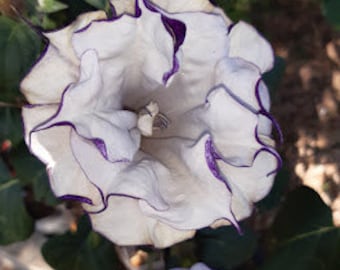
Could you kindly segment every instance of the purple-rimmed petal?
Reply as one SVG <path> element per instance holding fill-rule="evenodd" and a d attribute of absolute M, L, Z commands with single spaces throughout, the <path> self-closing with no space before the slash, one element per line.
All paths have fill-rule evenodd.
<path fill-rule="evenodd" d="M 263 73 L 272 69 L 274 61 L 274 54 L 272 49 L 268 41 L 263 38 L 252 26 L 242 21 L 240 21 L 232 27 L 229 33 L 230 39 L 230 57 L 238 57 L 250 62 L 256 65 L 260 69 L 261 73 Z"/>
<path fill-rule="evenodd" d="M 79 75 L 77 66 L 79 62 L 71 45 L 71 37 L 73 32 L 91 23 L 91 21 L 106 18 L 105 12 L 99 11 L 97 12 L 92 12 L 79 16 L 74 23 L 58 31 L 44 33 L 44 36 L 48 39 L 49 43 L 35 66 L 30 71 L 21 83 L 20 87 L 27 100 L 31 103 L 36 104 L 56 103 L 60 102 L 60 98 L 63 90 L 71 83 L 75 81 Z M 51 78 L 53 78 L 53 83 L 51 83 Z"/>
<path fill-rule="evenodd" d="M 194 236 L 195 232 L 194 230 L 178 230 L 161 222 L 157 219 L 154 219 L 147 216 L 141 211 L 138 200 L 130 198 L 118 197 L 110 197 L 108 203 L 108 208 L 103 212 L 96 214 L 90 214 L 92 226 L 95 230 L 101 233 L 119 245 L 144 245 L 146 244 L 153 245 L 160 248 L 168 247 L 170 244 L 179 242 Z"/>
<path fill-rule="evenodd" d="M 210 168 L 206 158 L 206 142 L 210 136 L 206 135 L 195 141 L 187 140 L 178 138 L 168 139 L 153 140 L 149 142 L 145 142 L 144 146 L 156 159 L 165 164 L 169 167 L 170 178 L 165 177 L 159 178 L 161 190 L 163 196 L 169 204 L 169 209 L 164 212 L 160 212 L 141 201 L 142 210 L 149 216 L 160 219 L 165 223 L 176 228 L 181 229 L 189 230 L 196 226 L 200 228 L 208 226 L 218 220 L 225 220 L 237 227 L 237 222 L 232 210 L 233 204 L 230 200 L 234 200 L 235 205 L 242 209 L 238 214 L 243 217 L 249 215 L 250 208 L 248 204 L 236 193 L 234 197 L 226 187 L 226 182 L 216 179 Z M 190 185 L 190 189 L 186 188 Z"/>
<path fill-rule="evenodd" d="M 57 108 L 55 105 L 48 105 L 44 106 L 37 106 L 29 108 L 24 107 L 22 112 L 25 125 L 25 139 L 31 151 L 43 162 L 47 165 L 47 173 L 48 173 L 52 189 L 58 198 L 72 193 L 72 195 L 90 199 L 94 209 L 97 207 L 102 208 L 102 202 L 101 197 L 96 187 L 90 183 L 86 176 L 82 171 L 72 153 L 70 146 L 70 136 L 71 128 L 67 126 L 61 126 L 37 132 L 31 135 L 30 143 L 28 142 L 29 132 L 38 123 L 44 120 L 54 114 Z"/>
<path fill-rule="evenodd" d="M 259 114 L 261 114 L 265 117 L 269 119 L 277 132 L 278 136 L 278 139 L 281 145 L 283 142 L 283 134 L 279 125 L 275 118 L 270 114 L 269 109 L 269 96 L 267 88 L 263 82 L 263 81 L 259 79 L 256 85 L 255 90 L 255 95 L 260 107 Z M 266 132 L 263 130 L 262 126 L 259 126 L 258 131 L 263 134 L 263 133 L 268 136 L 271 132 L 271 130 Z"/>
<path fill-rule="evenodd" d="M 82 136 L 89 139 L 94 139 L 94 142 L 102 142 L 99 149 L 103 155 L 107 157 L 112 162 L 122 159 L 132 159 L 139 146 L 140 136 L 135 128 L 137 119 L 135 114 L 129 111 L 112 109 L 111 112 L 106 112 L 96 111 L 98 104 L 96 96 L 101 94 L 102 88 L 102 79 L 95 51 L 89 50 L 82 55 L 81 64 L 81 72 L 79 82 L 72 85 L 64 91 L 60 106 L 55 114 L 46 121 L 41 123 L 32 129 L 31 133 L 37 132 L 58 125 L 70 125 Z"/>
<path fill-rule="evenodd" d="M 74 132 L 71 134 L 71 143 L 73 153 L 89 180 L 97 187 L 101 190 L 106 201 L 109 194 L 118 194 L 134 198 L 144 199 L 154 207 L 163 212 L 168 207 L 161 195 L 156 191 L 159 189 L 157 181 L 158 175 L 154 173 L 152 168 L 161 165 L 154 162 L 149 158 L 145 158 L 139 161 L 137 156 L 133 162 L 119 162 L 113 163 L 106 160 L 88 140 L 83 139 Z"/>
<path fill-rule="evenodd" d="M 112 99 L 112 87 L 116 86 L 117 89 L 121 89 L 122 83 L 126 89 L 140 87 L 145 91 L 150 91 L 154 89 L 164 82 L 164 75 L 174 70 L 173 64 L 175 45 L 165 27 L 161 22 L 161 14 L 150 10 L 146 8 L 143 1 L 139 1 L 139 6 L 143 15 L 136 18 L 124 15 L 112 21 L 93 22 L 84 32 L 77 33 L 73 38 L 72 42 L 78 56 L 83 54 L 84 51 L 89 48 L 95 49 L 98 53 L 100 60 L 105 59 L 106 61 L 101 62 L 104 75 L 103 87 L 103 91 L 106 95 L 110 95 L 108 100 Z M 111 33 L 115 33 L 120 38 L 112 38 Z M 125 80 L 123 74 L 129 74 L 129 80 Z M 140 69 L 143 72 L 135 72 Z M 145 32 L 150 34 L 144 36 Z M 153 64 L 157 61 L 157 65 Z"/>
<path fill-rule="evenodd" d="M 179 61 L 176 55 L 180 47 L 183 43 L 185 38 L 186 29 L 185 24 L 177 20 L 172 19 L 163 15 L 161 16 L 162 20 L 162 21 L 170 35 L 172 35 L 172 36 L 174 40 L 174 47 L 173 64 L 172 69 L 163 75 L 163 83 L 166 84 L 169 79 L 179 70 Z"/>
<path fill-rule="evenodd" d="M 63 200 L 69 200 L 78 201 L 82 203 L 87 203 L 85 204 L 93 205 L 93 203 L 91 199 L 89 198 L 83 197 L 83 196 L 67 194 L 68 195 L 65 195 L 58 197 L 58 199 Z"/>
<path fill-rule="evenodd" d="M 209 13 L 214 11 L 214 7 L 213 6 L 210 2 L 209 0 L 185 0 L 187 1 L 179 0 L 151 0 L 151 2 L 155 4 L 160 8 L 165 11 L 170 13 L 189 12 L 204 12 Z"/>

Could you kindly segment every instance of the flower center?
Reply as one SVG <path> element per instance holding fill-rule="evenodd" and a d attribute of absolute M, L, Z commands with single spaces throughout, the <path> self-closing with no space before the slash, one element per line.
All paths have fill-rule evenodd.
<path fill-rule="evenodd" d="M 152 136 L 154 130 L 161 130 L 167 128 L 170 123 L 170 120 L 163 114 L 159 112 L 159 107 L 157 103 L 153 101 L 150 101 L 147 105 L 143 107 L 139 110 L 138 115 L 137 126 L 143 136 L 149 137 Z"/>

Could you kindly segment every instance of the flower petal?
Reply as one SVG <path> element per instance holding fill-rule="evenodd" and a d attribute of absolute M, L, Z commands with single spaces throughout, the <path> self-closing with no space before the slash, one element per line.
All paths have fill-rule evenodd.
<path fill-rule="evenodd" d="M 24 107 L 22 111 L 23 117 L 25 124 L 25 139 L 31 151 L 42 161 L 47 165 L 47 170 L 49 175 L 51 186 L 57 197 L 61 197 L 67 195 L 71 195 L 75 197 L 83 198 L 94 207 L 99 205 L 100 208 L 102 204 L 100 195 L 96 187 L 91 184 L 79 166 L 72 153 L 72 149 L 70 147 L 70 136 L 71 128 L 68 126 L 59 126 L 44 130 L 31 134 L 31 130 L 38 124 L 53 115 L 57 109 L 56 106 L 35 106 L 37 107 L 28 108 Z M 89 201 L 85 199 L 89 197 Z"/>
<path fill-rule="evenodd" d="M 97 57 L 95 50 L 88 50 L 83 55 L 81 59 L 81 69 L 79 82 L 71 86 L 64 92 L 61 104 L 56 114 L 46 121 L 34 128 L 33 132 L 41 130 L 57 125 L 63 125 L 67 124 L 73 126 L 79 134 L 89 139 L 101 140 L 105 146 L 105 154 L 108 159 L 112 161 L 123 159 L 127 159 L 131 160 L 139 147 L 140 135 L 135 128 L 137 119 L 135 114 L 129 111 L 121 110 L 114 110 L 114 106 L 110 111 L 105 106 L 101 106 L 100 101 L 96 97 L 101 94 L 102 88 L 102 80 Z M 98 107 L 102 109 L 96 111 Z"/>
<path fill-rule="evenodd" d="M 272 69 L 274 61 L 274 56 L 273 51 L 269 43 L 259 34 L 255 28 L 248 24 L 242 21 L 240 21 L 232 27 L 229 35 L 230 37 L 230 57 L 238 57 L 246 60 L 256 65 L 260 69 L 261 73 L 263 73 Z"/>
<path fill-rule="evenodd" d="M 168 247 L 176 243 L 194 237 L 195 231 L 191 230 L 177 230 L 167 225 L 156 219 L 151 218 L 145 215 L 140 209 L 138 200 L 132 198 L 118 197 L 109 197 L 108 207 L 105 211 L 90 215 L 93 228 L 104 235 L 109 239 L 119 245 L 153 245 L 158 248 L 163 248 Z"/>
<path fill-rule="evenodd" d="M 190 269 L 191 270 L 213 270 L 211 269 L 203 263 L 197 263 L 193 265 Z M 169 270 L 188 270 L 188 268 L 172 268 Z"/>
<path fill-rule="evenodd" d="M 114 7 L 115 14 L 117 17 L 122 15 L 123 14 L 127 14 L 134 15 L 136 12 L 136 1 L 138 0 L 110 0 L 110 2 Z"/>
<path fill-rule="evenodd" d="M 184 230 L 204 227 L 212 224 L 215 220 L 222 219 L 227 220 L 233 224 L 237 225 L 232 209 L 232 197 L 242 209 L 242 217 L 246 211 L 249 215 L 249 204 L 236 194 L 231 194 L 225 183 L 216 178 L 210 169 L 206 161 L 205 150 L 205 144 L 209 136 L 205 135 L 195 143 L 178 138 L 158 140 L 154 139 L 144 143 L 144 149 L 152 154 L 156 159 L 165 164 L 171 174 L 171 178 L 159 178 L 160 184 L 160 191 L 163 197 L 170 207 L 165 211 L 159 211 L 143 201 L 140 202 L 143 212 L 147 215 L 156 218 L 173 227 Z"/>
<path fill-rule="evenodd" d="M 214 10 L 214 6 L 207 0 L 188 0 L 184 1 L 180 0 L 150 0 L 154 3 L 160 7 L 164 10 L 171 13 L 188 12 L 211 12 Z"/>
<path fill-rule="evenodd" d="M 266 151 L 262 150 L 256 156 L 253 163 L 251 167 L 240 167 L 238 168 L 231 165 L 222 161 L 219 161 L 218 164 L 220 168 L 225 175 L 228 175 L 228 179 L 234 184 L 247 199 L 251 203 L 257 202 L 263 198 L 270 190 L 272 186 L 275 175 L 270 173 L 276 170 L 278 166 L 277 158 L 271 153 Z M 239 213 L 236 210 L 235 213 Z"/>
<path fill-rule="evenodd" d="M 104 18 L 105 13 L 101 12 L 97 12 L 87 13 L 81 16 L 79 16 L 75 22 L 69 26 L 61 30 L 44 34 L 49 40 L 49 44 L 45 51 L 41 56 L 38 62 L 24 79 L 21 83 L 21 90 L 29 102 L 33 104 L 41 104 L 56 103 L 60 101 L 61 95 L 64 90 L 68 85 L 76 80 L 78 76 L 78 66 L 79 62 L 71 45 L 71 36 L 79 27 L 83 27 L 93 20 L 97 19 Z"/>
<path fill-rule="evenodd" d="M 179 50 L 180 66 L 179 70 L 174 76 L 173 80 L 165 90 L 155 91 L 139 102 L 143 104 L 147 103 L 149 98 L 157 101 L 162 112 L 171 120 L 176 119 L 185 112 L 202 103 L 210 89 L 215 76 L 213 71 L 216 67 L 216 63 L 228 56 L 228 42 L 227 29 L 224 20 L 220 15 L 200 13 L 175 14 L 168 15 L 173 19 L 183 22 L 186 26 L 186 33 L 184 41 Z"/>
<path fill-rule="evenodd" d="M 255 130 L 258 124 L 258 115 L 251 111 L 238 100 L 233 95 L 230 90 L 224 87 L 218 87 L 210 92 L 207 98 L 206 104 L 201 108 L 192 113 L 197 117 L 199 122 L 204 123 L 211 133 L 214 144 L 223 159 L 234 166 L 247 166 L 251 165 L 256 152 L 261 146 L 257 141 L 255 135 Z"/>
<path fill-rule="evenodd" d="M 156 175 L 153 170 L 162 171 L 162 165 L 154 162 L 151 158 L 144 155 L 138 154 L 142 157 L 136 157 L 134 162 L 129 162 L 124 160 L 113 163 L 108 161 L 100 154 L 92 143 L 73 132 L 71 138 L 72 149 L 74 155 L 91 182 L 101 190 L 104 198 L 104 204 L 107 206 L 106 200 L 111 196 L 124 196 L 134 198 L 142 199 L 147 201 L 157 209 L 164 210 L 168 208 L 167 204 L 163 199 L 159 191 L 159 183 L 158 179 L 162 175 Z"/>
<path fill-rule="evenodd" d="M 94 22 L 83 31 L 76 33 L 73 37 L 73 45 L 78 56 L 82 55 L 89 48 L 96 50 L 101 63 L 101 68 L 103 75 L 103 92 L 112 99 L 116 96 L 112 92 L 112 87 L 120 89 L 124 88 L 128 91 L 132 89 L 141 89 L 141 91 L 150 91 L 163 84 L 163 78 L 164 74 L 171 70 L 173 65 L 174 45 L 172 38 L 161 21 L 161 14 L 150 11 L 140 0 L 140 5 L 143 15 L 137 18 L 125 15 L 116 20 L 110 21 Z M 123 93 L 125 97 L 133 96 L 129 93 Z M 115 37 L 112 37 L 112 33 L 115 33 Z M 137 98 L 130 102 L 136 102 Z"/>

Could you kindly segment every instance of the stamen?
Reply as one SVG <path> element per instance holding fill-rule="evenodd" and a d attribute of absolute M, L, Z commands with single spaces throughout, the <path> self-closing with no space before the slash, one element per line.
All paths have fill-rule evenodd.
<path fill-rule="evenodd" d="M 138 117 L 137 126 L 141 133 L 145 136 L 152 136 L 154 130 L 161 130 L 165 129 L 169 126 L 170 122 L 170 120 L 163 114 L 159 112 L 159 108 L 157 103 L 153 101 L 151 101 L 145 106 L 139 110 Z"/>

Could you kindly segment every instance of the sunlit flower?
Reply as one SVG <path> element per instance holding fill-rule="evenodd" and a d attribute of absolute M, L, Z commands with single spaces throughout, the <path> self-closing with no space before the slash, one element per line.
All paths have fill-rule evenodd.
<path fill-rule="evenodd" d="M 250 215 L 253 203 L 263 198 L 270 190 L 280 159 L 274 148 L 275 144 L 271 137 L 272 118 L 269 114 L 269 98 L 267 89 L 260 76 L 272 67 L 273 57 L 270 45 L 249 25 L 243 22 L 232 24 L 226 16 L 206 0 L 187 1 L 173 0 L 154 0 L 122 1 L 114 0 L 116 15 L 113 19 L 107 19 L 105 13 L 99 11 L 82 15 L 73 24 L 59 31 L 44 34 L 50 42 L 41 58 L 22 82 L 22 91 L 30 104 L 23 109 L 26 141 L 32 152 L 46 164 L 52 188 L 58 197 L 79 200 L 89 214 L 94 229 L 120 245 L 152 244 L 158 247 L 165 247 L 194 236 L 196 230 L 208 226 L 214 227 L 232 224 L 238 229 L 237 221 Z"/>

